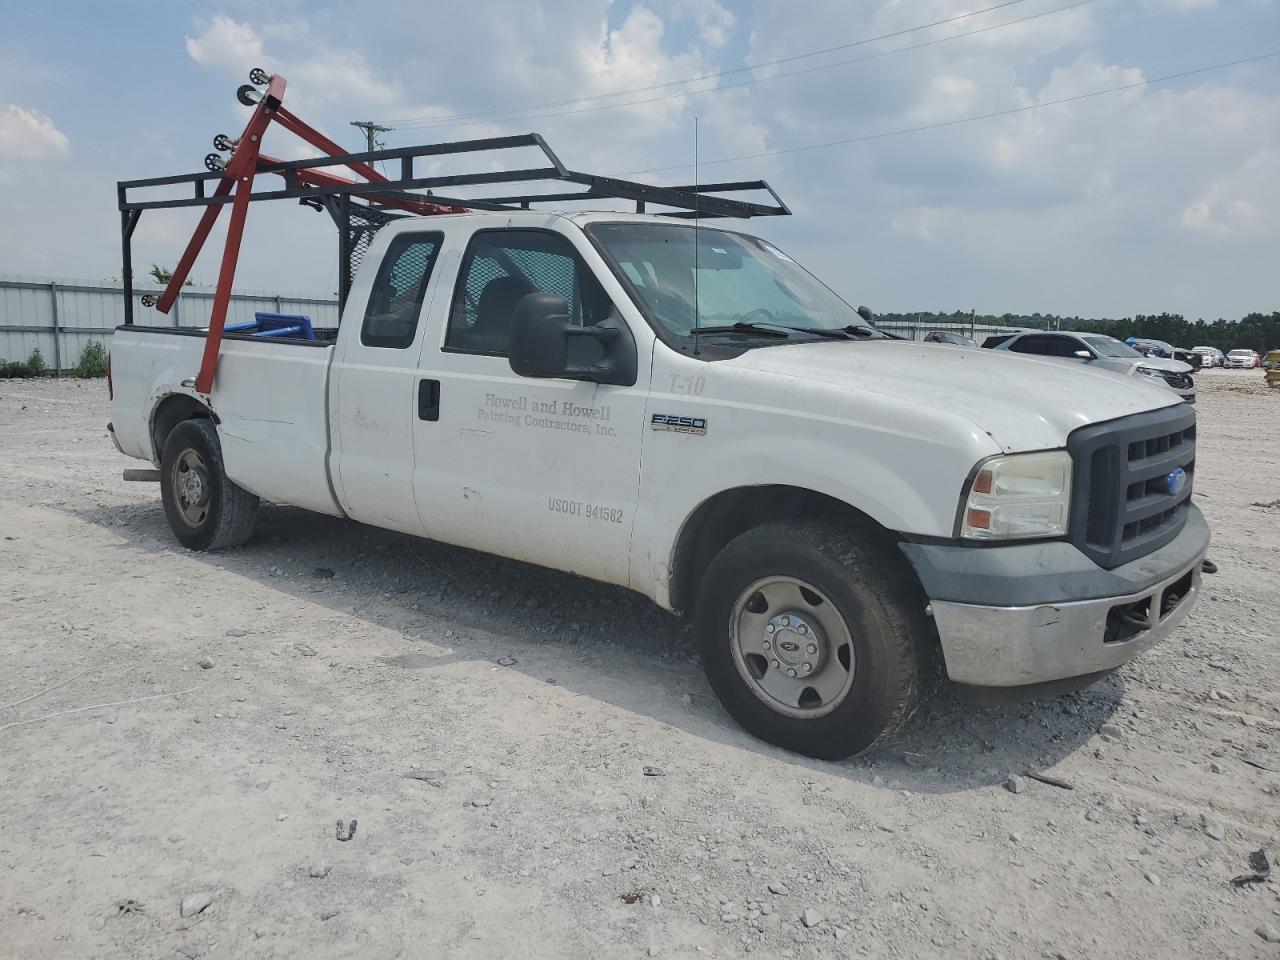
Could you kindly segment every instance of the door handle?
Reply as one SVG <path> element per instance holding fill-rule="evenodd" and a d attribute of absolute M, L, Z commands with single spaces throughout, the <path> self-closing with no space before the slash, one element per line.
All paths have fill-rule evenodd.
<path fill-rule="evenodd" d="M 419 381 L 418 400 L 418 418 L 427 421 L 438 421 L 440 413 L 440 381 L 424 379 Z"/>

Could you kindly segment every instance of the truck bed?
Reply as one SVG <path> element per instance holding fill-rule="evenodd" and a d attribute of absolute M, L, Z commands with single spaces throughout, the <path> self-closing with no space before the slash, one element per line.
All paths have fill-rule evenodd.
<path fill-rule="evenodd" d="M 333 495 L 329 475 L 328 388 L 335 330 L 316 330 L 316 341 L 231 334 L 225 335 L 210 401 L 218 431 L 227 473 L 234 482 L 262 498 L 341 517 L 342 512 Z M 126 454 L 159 463 L 161 451 L 155 449 L 151 426 L 161 402 L 174 394 L 198 399 L 193 385 L 185 385 L 198 371 L 206 337 L 203 330 L 131 325 L 116 327 L 111 346 L 113 385 L 112 418 L 118 443 Z"/>

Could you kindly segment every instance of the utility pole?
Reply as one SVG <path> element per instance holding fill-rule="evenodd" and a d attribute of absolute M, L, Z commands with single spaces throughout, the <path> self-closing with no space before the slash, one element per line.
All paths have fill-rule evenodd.
<path fill-rule="evenodd" d="M 377 124 L 372 121 L 352 121 L 351 125 L 360 129 L 365 133 L 367 144 L 367 150 L 371 152 L 385 147 L 385 143 L 377 141 L 377 133 L 391 132 L 394 128 Z"/>

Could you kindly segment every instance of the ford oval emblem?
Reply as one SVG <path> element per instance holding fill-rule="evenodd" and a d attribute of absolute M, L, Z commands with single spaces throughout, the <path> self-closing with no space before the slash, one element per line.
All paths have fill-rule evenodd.
<path fill-rule="evenodd" d="M 1179 467 L 1169 473 L 1165 479 L 1165 483 L 1167 491 L 1170 496 L 1176 496 L 1182 492 L 1185 488 L 1187 483 L 1187 475 L 1183 468 Z"/>

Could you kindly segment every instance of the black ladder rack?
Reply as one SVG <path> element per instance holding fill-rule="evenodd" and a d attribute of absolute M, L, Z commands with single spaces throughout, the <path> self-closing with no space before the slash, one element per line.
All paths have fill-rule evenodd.
<path fill-rule="evenodd" d="M 743 218 L 790 215 L 789 208 L 765 180 L 756 180 L 663 186 L 567 169 L 538 133 L 412 146 L 291 161 L 260 158 L 255 175 L 276 174 L 284 180 L 281 188 L 253 190 L 249 202 L 292 199 L 331 213 L 340 233 L 339 304 L 344 304 L 355 269 L 376 230 L 390 220 L 414 214 L 404 206 L 416 204 L 464 208 L 475 211 L 532 210 L 543 204 L 575 204 L 597 200 L 633 201 L 635 212 L 678 218 Z M 121 216 L 125 276 L 131 279 L 131 238 L 143 210 L 201 207 L 232 203 L 233 196 L 205 190 L 224 176 L 222 172 L 210 171 L 117 182 L 118 206 Z M 426 158 L 516 150 L 523 148 L 538 149 L 546 165 L 505 170 L 418 177 L 414 161 Z M 389 179 L 380 182 L 344 181 L 316 185 L 303 182 L 299 173 L 347 165 L 382 163 Z M 508 185 L 571 184 L 575 189 L 494 196 L 461 196 L 455 189 Z M 725 194 L 765 193 L 771 202 L 752 202 Z M 170 188 L 189 185 L 191 196 L 174 198 Z M 126 304 L 126 323 L 132 321 L 131 296 Z"/>
<path fill-rule="evenodd" d="M 254 191 L 250 201 L 285 199 L 314 200 L 344 194 L 377 202 L 381 198 L 430 202 L 482 210 L 531 209 L 534 203 L 619 199 L 636 203 L 636 212 L 645 212 L 648 204 L 670 208 L 659 215 L 744 218 L 790 214 L 790 210 L 766 181 L 760 180 L 673 186 L 662 186 L 566 169 L 539 133 L 414 146 L 291 161 L 262 162 L 257 174 L 278 174 L 286 182 L 282 189 Z M 118 182 L 119 211 L 206 206 L 231 202 L 232 196 L 206 196 L 205 184 L 223 178 L 218 171 L 186 174 Z M 540 167 L 436 176 L 415 176 L 414 161 L 421 158 L 526 148 L 538 148 L 549 165 Z M 398 166 L 398 175 L 383 182 L 355 182 L 325 186 L 301 186 L 292 174 L 302 170 L 373 162 Z M 442 195 L 437 191 L 443 188 L 538 182 L 572 183 L 583 189 L 569 192 L 522 194 L 498 197 Z M 190 183 L 194 195 L 185 198 L 137 199 L 130 192 Z M 774 203 L 757 203 L 720 195 L 755 191 L 766 192 Z M 430 189 L 431 195 L 412 192 Z"/>

